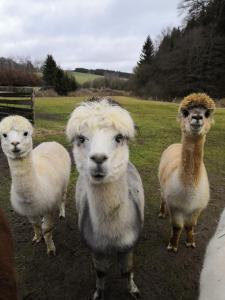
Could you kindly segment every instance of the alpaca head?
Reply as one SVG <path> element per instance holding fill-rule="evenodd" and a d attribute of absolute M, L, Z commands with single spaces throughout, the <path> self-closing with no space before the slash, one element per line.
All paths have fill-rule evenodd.
<path fill-rule="evenodd" d="M 178 117 L 180 121 L 182 130 L 184 134 L 191 136 L 204 136 L 210 129 L 213 122 L 213 113 L 215 108 L 215 104 L 213 100 L 207 95 L 203 93 L 193 93 L 183 99 L 180 104 Z"/>
<path fill-rule="evenodd" d="M 1 143 L 3 151 L 9 158 L 14 159 L 25 157 L 32 149 L 32 136 L 33 128 L 30 122 L 25 118 L 20 116 L 14 115 L 16 116 L 10 116 L 3 119 L 0 123 L 0 129 Z"/>
<path fill-rule="evenodd" d="M 129 113 L 117 103 L 110 99 L 106 98 L 94 98 L 84 102 L 74 110 L 68 122 L 66 131 L 68 139 L 73 142 L 73 153 L 78 171 L 89 178 L 92 183 L 96 183 L 110 182 L 119 178 L 126 170 L 129 158 L 128 141 L 129 139 L 134 137 L 135 131 L 134 123 Z"/>

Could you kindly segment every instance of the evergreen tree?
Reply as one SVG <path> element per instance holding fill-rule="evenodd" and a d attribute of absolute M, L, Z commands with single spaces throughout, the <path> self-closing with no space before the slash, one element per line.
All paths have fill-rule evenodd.
<path fill-rule="evenodd" d="M 138 66 L 140 66 L 144 64 L 151 64 L 154 56 L 154 47 L 151 39 L 149 35 L 148 35 L 146 40 L 143 46 L 141 55 L 140 56 L 139 63 L 138 61 Z"/>
<path fill-rule="evenodd" d="M 77 89 L 77 84 L 74 77 L 72 76 L 70 76 L 59 67 L 56 68 L 55 86 L 55 91 L 60 95 L 67 95 L 68 93 Z"/>
<path fill-rule="evenodd" d="M 55 60 L 54 60 L 52 55 L 47 55 L 47 57 L 42 67 L 43 79 L 45 86 L 55 86 L 56 75 L 57 71 L 57 66 Z"/>
<path fill-rule="evenodd" d="M 133 77 L 130 81 L 130 85 L 136 94 L 146 97 L 155 96 L 168 99 L 172 99 L 175 97 L 182 97 L 192 92 L 205 92 L 214 97 L 224 97 L 225 93 L 225 0 L 182 0 L 179 7 L 185 15 L 185 22 L 182 28 L 177 28 L 164 32 L 161 40 L 157 49 L 153 55 L 147 55 L 150 43 L 147 39 L 143 47 L 142 54 L 135 70 Z M 148 61 L 146 57 L 152 58 Z"/>
<path fill-rule="evenodd" d="M 43 79 L 45 86 L 49 86 L 54 88 L 56 92 L 60 95 L 67 95 L 69 91 L 73 91 L 77 89 L 77 84 L 75 78 L 72 76 L 70 76 L 59 67 L 56 63 L 52 56 L 53 55 L 48 55 L 42 67 L 43 77 Z"/>

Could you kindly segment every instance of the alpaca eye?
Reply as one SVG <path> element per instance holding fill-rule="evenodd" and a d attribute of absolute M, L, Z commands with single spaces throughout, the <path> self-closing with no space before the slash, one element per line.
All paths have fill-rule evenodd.
<path fill-rule="evenodd" d="M 77 137 L 78 142 L 81 144 L 83 144 L 85 141 L 85 137 L 81 135 Z"/>
<path fill-rule="evenodd" d="M 124 138 L 122 134 L 119 134 L 115 136 L 115 141 L 118 143 L 120 143 Z"/>
<path fill-rule="evenodd" d="M 28 136 L 28 132 L 24 132 L 24 136 Z"/>
<path fill-rule="evenodd" d="M 208 118 L 210 115 L 210 110 L 207 110 L 205 113 L 205 117 Z"/>
<path fill-rule="evenodd" d="M 184 110 L 183 108 L 182 113 L 185 118 L 189 115 L 189 111 L 185 109 Z"/>
<path fill-rule="evenodd" d="M 4 133 L 3 136 L 5 139 L 7 136 L 7 134 Z"/>

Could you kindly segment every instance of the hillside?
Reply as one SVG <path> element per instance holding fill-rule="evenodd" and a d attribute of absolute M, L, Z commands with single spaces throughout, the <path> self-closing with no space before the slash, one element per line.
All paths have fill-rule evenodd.
<path fill-rule="evenodd" d="M 69 71 L 69 73 L 73 75 L 78 83 L 81 84 L 85 83 L 85 82 L 94 80 L 98 78 L 102 78 L 104 76 L 92 74 L 86 73 L 77 72 Z"/>

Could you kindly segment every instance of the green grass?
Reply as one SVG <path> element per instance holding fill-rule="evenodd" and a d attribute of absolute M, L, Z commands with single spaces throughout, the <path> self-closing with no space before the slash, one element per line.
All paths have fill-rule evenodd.
<path fill-rule="evenodd" d="M 135 141 L 131 142 L 130 153 L 131 159 L 134 163 L 143 173 L 143 180 L 148 191 L 150 181 L 153 187 L 151 190 L 151 198 L 147 194 L 146 201 L 153 201 L 153 205 L 157 206 L 159 194 L 158 189 L 158 181 L 157 176 L 159 160 L 162 152 L 166 147 L 172 143 L 180 142 L 180 129 L 176 118 L 178 106 L 177 104 L 139 100 L 134 98 L 122 97 L 115 97 L 132 115 L 138 128 L 137 135 Z M 77 104 L 83 100 L 83 97 L 76 97 L 70 98 L 66 97 L 64 98 L 55 98 L 37 99 L 36 104 L 36 114 L 37 118 L 36 125 L 38 131 L 36 142 L 38 143 L 44 140 L 54 139 L 60 142 L 66 146 L 69 146 L 64 135 L 65 126 L 71 112 Z M 218 174 L 218 169 L 221 176 L 225 173 L 221 167 L 225 159 L 225 139 L 221 138 L 225 124 L 225 109 L 217 109 L 215 116 L 215 123 L 208 135 L 205 150 L 205 161 L 208 172 L 212 172 Z"/>
<path fill-rule="evenodd" d="M 68 72 L 71 74 L 75 77 L 76 81 L 80 84 L 82 84 L 88 81 L 92 81 L 98 78 L 102 78 L 104 76 L 92 74 L 87 73 L 75 72 Z"/>
<path fill-rule="evenodd" d="M 149 181 L 153 187 L 151 191 L 151 197 L 147 196 L 146 201 L 152 201 L 154 205 L 158 205 L 158 190 L 157 172 L 160 156 L 163 150 L 172 143 L 180 141 L 180 130 L 178 122 L 176 120 L 178 105 L 171 103 L 158 102 L 139 100 L 134 98 L 122 97 L 115 97 L 131 114 L 135 121 L 138 127 L 137 135 L 135 141 L 131 142 L 130 153 L 131 159 L 144 175 L 143 180 L 146 185 L 147 190 Z M 64 133 L 66 124 L 70 114 L 77 104 L 85 99 L 82 97 L 61 97 L 57 98 L 37 98 L 35 110 L 36 112 L 36 132 L 34 140 L 35 145 L 43 141 L 54 140 L 60 142 L 67 147 L 69 146 Z M 223 133 L 225 125 L 225 109 L 217 109 L 215 116 L 215 124 L 208 135 L 205 150 L 205 161 L 208 172 L 223 176 L 225 172 L 221 167 L 224 163 L 225 159 L 225 140 L 223 137 Z M 154 204 L 156 200 L 157 204 Z"/>
<path fill-rule="evenodd" d="M 137 134 L 135 141 L 131 143 L 131 160 L 140 168 L 149 168 L 149 165 L 156 175 L 161 152 L 172 143 L 180 141 L 180 130 L 178 122 L 176 120 L 178 105 L 170 103 L 147 101 L 141 101 L 134 98 L 122 97 L 115 97 L 131 114 L 135 122 L 138 127 Z M 71 112 L 79 102 L 83 101 L 83 97 L 64 97 L 60 98 L 40 98 L 36 100 L 36 127 L 38 131 L 43 132 L 43 136 L 38 134 L 37 142 L 41 142 L 41 140 L 56 139 L 67 145 L 66 139 L 64 134 L 65 126 Z M 205 150 L 205 160 L 208 171 L 217 172 L 221 165 L 225 160 L 225 139 L 221 138 L 225 125 L 225 109 L 217 109 L 215 116 L 215 124 L 208 135 Z M 224 170 L 219 171 L 223 173 Z"/>

